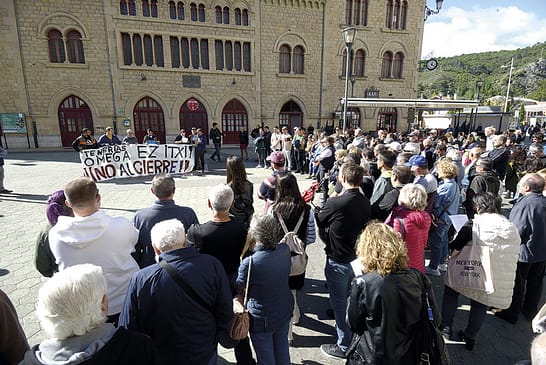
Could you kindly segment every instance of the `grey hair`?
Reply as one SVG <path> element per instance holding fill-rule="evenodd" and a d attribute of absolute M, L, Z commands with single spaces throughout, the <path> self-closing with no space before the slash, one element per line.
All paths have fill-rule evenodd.
<path fill-rule="evenodd" d="M 529 151 L 536 152 L 543 152 L 544 150 L 544 148 L 542 144 L 538 143 L 532 143 L 529 147 Z"/>
<path fill-rule="evenodd" d="M 422 185 L 409 183 L 403 186 L 401 190 L 399 195 L 398 202 L 401 206 L 410 210 L 416 210 L 420 211 L 424 210 L 427 204 L 427 194 L 425 189 Z"/>
<path fill-rule="evenodd" d="M 175 187 L 175 183 L 174 179 L 171 175 L 162 173 L 162 174 L 155 175 L 152 181 L 152 190 L 155 196 L 159 199 L 164 199 L 170 197 L 174 193 Z"/>
<path fill-rule="evenodd" d="M 280 232 L 279 223 L 275 217 L 271 214 L 255 214 L 250 224 L 249 233 L 256 242 L 257 246 L 262 246 L 267 249 L 275 249 L 280 240 Z"/>
<path fill-rule="evenodd" d="M 39 289 L 36 313 L 43 329 L 51 338 L 64 339 L 74 336 L 81 336 L 105 322 L 107 314 L 102 305 L 107 286 L 101 267 L 90 264 L 82 264 L 69 267 L 57 273 Z"/>
<path fill-rule="evenodd" d="M 185 229 L 183 224 L 178 219 L 174 219 L 165 220 L 155 224 L 152 228 L 150 234 L 152 243 L 159 251 L 164 252 L 171 250 L 180 245 L 185 243 Z"/>
<path fill-rule="evenodd" d="M 363 169 L 364 173 L 365 176 L 369 174 L 370 170 L 370 166 L 369 162 L 368 162 L 363 159 L 362 158 L 360 165 Z"/>
<path fill-rule="evenodd" d="M 231 187 L 225 184 L 220 184 L 212 187 L 209 191 L 209 201 L 213 210 L 217 212 L 227 212 L 231 207 L 234 199 L 234 195 L 233 191 Z"/>
<path fill-rule="evenodd" d="M 403 150 L 406 152 L 410 152 L 411 153 L 414 155 L 419 155 L 420 153 L 420 144 L 415 142 L 407 142 L 405 145 Z"/>

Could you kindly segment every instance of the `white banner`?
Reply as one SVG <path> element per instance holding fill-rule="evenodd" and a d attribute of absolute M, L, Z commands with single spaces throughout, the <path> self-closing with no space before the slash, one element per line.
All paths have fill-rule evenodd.
<path fill-rule="evenodd" d="M 181 174 L 191 172 L 194 166 L 193 150 L 193 146 L 175 144 L 153 145 L 133 145 L 123 145 L 105 146 L 98 149 L 89 149 L 80 151 L 80 157 L 84 176 L 88 176 L 95 181 L 103 181 L 118 178 L 128 178 L 138 176 L 156 175 L 160 173 L 177 174 Z"/>

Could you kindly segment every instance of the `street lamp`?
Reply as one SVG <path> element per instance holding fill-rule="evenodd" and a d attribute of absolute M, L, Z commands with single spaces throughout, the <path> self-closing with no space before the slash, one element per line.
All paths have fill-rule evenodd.
<path fill-rule="evenodd" d="M 510 90 L 512 74 L 513 68 L 514 70 L 513 63 L 514 60 L 512 56 L 510 67 L 509 76 L 509 78 L 507 88 L 507 90 L 504 107 L 504 113 L 508 112 L 507 111 L 509 94 Z"/>
<path fill-rule="evenodd" d="M 343 132 L 347 131 L 346 130 L 347 120 L 347 105 L 348 91 L 349 73 L 349 69 L 351 49 L 355 39 L 357 30 L 353 27 L 349 27 L 342 30 L 342 34 L 346 47 L 346 58 L 345 81 L 345 87 L 343 107 Z"/>
<path fill-rule="evenodd" d="M 436 10 L 430 9 L 425 3 L 425 16 L 424 21 L 426 21 L 430 15 L 438 14 L 439 13 L 441 9 L 443 4 L 443 0 L 436 0 Z"/>
<path fill-rule="evenodd" d="M 356 75 L 353 73 L 350 78 L 352 88 L 351 91 L 351 97 L 354 97 L 354 87 L 356 80 Z"/>
<path fill-rule="evenodd" d="M 480 99 L 480 91 L 483 86 L 484 82 L 483 80 L 478 80 L 476 86 L 477 84 L 477 94 L 476 98 L 478 101 L 479 103 Z"/>

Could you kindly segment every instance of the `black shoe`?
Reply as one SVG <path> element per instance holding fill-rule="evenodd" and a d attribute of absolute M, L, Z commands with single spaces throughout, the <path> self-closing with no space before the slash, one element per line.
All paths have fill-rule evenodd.
<path fill-rule="evenodd" d="M 333 309 L 327 309 L 326 311 L 326 315 L 328 318 L 335 319 L 335 315 Z"/>
<path fill-rule="evenodd" d="M 0 189 L 0 194 L 8 194 L 12 192 L 12 190 L 6 189 L 2 189 L 1 191 Z"/>
<path fill-rule="evenodd" d="M 502 311 L 495 312 L 495 316 L 508 322 L 512 324 L 514 324 L 516 323 L 518 319 L 517 316 L 511 315 L 508 311 L 504 310 Z"/>
<path fill-rule="evenodd" d="M 451 340 L 452 336 L 452 328 L 448 326 L 445 326 L 441 331 L 442 335 L 445 340 Z"/>
<path fill-rule="evenodd" d="M 458 331 L 458 336 L 460 339 L 461 340 L 465 342 L 465 349 L 469 351 L 472 351 L 475 345 L 475 340 L 467 337 L 463 330 L 459 330 L 461 331 Z"/>
<path fill-rule="evenodd" d="M 320 346 L 322 353 L 329 357 L 335 358 L 338 359 L 346 359 L 346 355 L 344 351 L 340 349 L 338 345 L 336 344 L 324 344 Z"/>

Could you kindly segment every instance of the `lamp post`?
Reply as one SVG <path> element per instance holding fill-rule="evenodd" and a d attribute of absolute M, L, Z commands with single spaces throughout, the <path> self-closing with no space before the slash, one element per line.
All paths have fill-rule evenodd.
<path fill-rule="evenodd" d="M 351 97 L 354 97 L 354 87 L 356 80 L 356 75 L 354 74 L 352 74 L 350 78 L 351 84 Z"/>
<path fill-rule="evenodd" d="M 507 88 L 507 90 L 504 107 L 504 113 L 508 112 L 507 111 L 509 94 L 510 90 L 512 74 L 513 68 L 514 70 L 513 63 L 514 60 L 512 56 L 510 67 L 509 76 L 509 78 Z"/>
<path fill-rule="evenodd" d="M 345 87 L 343 107 L 343 132 L 347 131 L 346 130 L 347 122 L 347 107 L 348 89 L 349 75 L 350 55 L 351 49 L 356 36 L 356 28 L 352 27 L 349 27 L 342 30 L 342 34 L 346 47 L 346 58 L 345 81 Z"/>
<path fill-rule="evenodd" d="M 439 13 L 441 9 L 443 4 L 443 0 L 436 0 L 436 10 L 430 9 L 425 3 L 425 16 L 424 21 L 426 21 L 430 15 L 434 15 Z"/>

